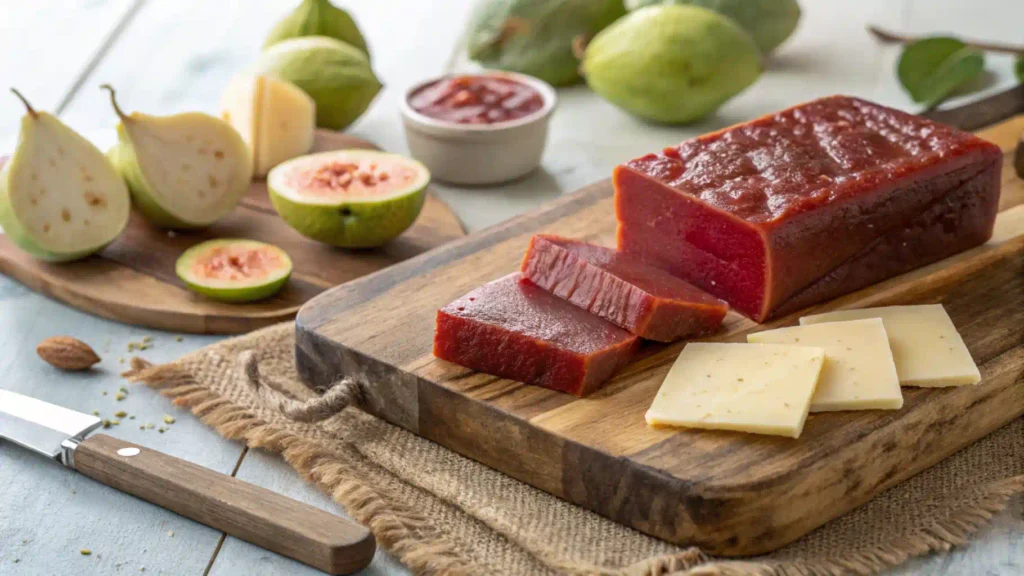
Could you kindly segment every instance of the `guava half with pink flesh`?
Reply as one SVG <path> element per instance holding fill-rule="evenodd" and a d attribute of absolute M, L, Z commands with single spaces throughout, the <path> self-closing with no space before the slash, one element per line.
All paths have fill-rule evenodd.
<path fill-rule="evenodd" d="M 430 178 L 429 171 L 418 161 L 396 154 L 367 150 L 338 150 L 302 156 L 280 164 L 271 170 L 267 178 L 270 200 L 280 216 L 299 233 L 318 241 L 343 248 L 366 248 L 380 246 L 397 237 L 414 223 L 425 201 L 425 190 Z"/>
<path fill-rule="evenodd" d="M 216 239 L 201 243 L 186 250 L 176 262 L 176 274 L 191 290 L 213 299 L 229 302 L 247 302 L 264 299 L 274 295 L 286 284 L 292 270 L 292 263 L 287 253 L 274 245 L 247 239 Z"/>

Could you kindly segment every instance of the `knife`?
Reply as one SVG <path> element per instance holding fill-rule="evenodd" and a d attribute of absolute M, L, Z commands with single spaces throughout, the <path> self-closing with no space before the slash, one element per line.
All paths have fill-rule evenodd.
<path fill-rule="evenodd" d="M 174 457 L 102 434 L 88 435 L 103 424 L 99 418 L 5 390 L 0 390 L 0 437 L 61 463 L 97 481 L 274 552 L 287 556 L 331 574 L 346 574 L 362 569 L 372 561 L 376 546 L 374 537 L 366 528 L 343 518 L 268 490 Z"/>

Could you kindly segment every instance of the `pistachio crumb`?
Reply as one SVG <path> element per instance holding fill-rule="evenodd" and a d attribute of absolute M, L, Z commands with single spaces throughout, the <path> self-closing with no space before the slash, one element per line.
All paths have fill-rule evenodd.
<path fill-rule="evenodd" d="M 102 391 L 102 395 L 104 396 L 108 395 L 108 392 L 106 391 Z"/>
<path fill-rule="evenodd" d="M 178 342 L 182 342 L 183 341 L 183 337 L 182 336 L 178 336 L 174 339 Z"/>
<path fill-rule="evenodd" d="M 88 556 L 92 554 L 91 550 L 87 548 L 82 548 L 84 549 L 80 549 L 80 554 L 86 556 Z"/>
<path fill-rule="evenodd" d="M 115 400 L 117 401 L 121 401 L 125 399 L 126 395 L 120 392 L 118 392 L 115 396 Z"/>
<path fill-rule="evenodd" d="M 140 430 L 144 430 L 147 428 L 143 425 L 140 425 L 139 428 Z"/>
<path fill-rule="evenodd" d="M 129 415 L 129 420 L 133 420 L 135 419 L 135 415 L 131 415 L 130 417 Z"/>
<path fill-rule="evenodd" d="M 154 424 L 150 423 L 147 423 L 145 426 L 146 429 L 150 429 L 154 428 Z"/>
<path fill-rule="evenodd" d="M 165 433 L 166 429 L 163 427 L 162 427 L 158 429 L 158 432 L 162 434 Z"/>
<path fill-rule="evenodd" d="M 173 537 L 174 536 L 174 532 L 175 531 L 171 530 L 167 532 L 169 537 Z"/>
<path fill-rule="evenodd" d="M 92 413 L 95 416 L 99 416 L 100 414 L 100 412 L 96 410 L 93 410 Z"/>
<path fill-rule="evenodd" d="M 120 425 L 120 420 L 118 419 L 114 419 L 110 421 L 111 425 Z"/>
<path fill-rule="evenodd" d="M 164 415 L 163 420 L 166 424 L 172 424 L 176 422 L 175 418 L 169 415 Z"/>
<path fill-rule="evenodd" d="M 106 429 L 110 428 L 112 424 L 110 420 L 106 419 L 104 419 L 102 423 L 102 428 Z"/>
<path fill-rule="evenodd" d="M 127 414 L 125 411 L 121 410 L 114 413 L 114 416 L 119 418 L 123 418 L 127 416 Z"/>
<path fill-rule="evenodd" d="M 151 336 L 146 336 L 142 338 L 142 343 L 147 344 L 145 343 L 149 343 L 153 341 L 153 337 Z"/>

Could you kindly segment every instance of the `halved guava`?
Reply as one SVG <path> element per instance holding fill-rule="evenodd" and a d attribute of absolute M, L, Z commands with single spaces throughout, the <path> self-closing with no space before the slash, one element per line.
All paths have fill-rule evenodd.
<path fill-rule="evenodd" d="M 127 183 L 135 204 L 147 219 L 158 226 L 177 229 L 206 227 L 229 213 L 248 192 L 253 172 L 252 155 L 239 133 L 224 120 L 200 112 L 191 112 L 166 116 L 154 116 L 135 112 L 129 115 L 123 113 L 114 99 L 114 89 L 110 88 L 112 104 L 121 120 L 117 128 L 119 143 L 109 153 L 109 157 Z"/>
<path fill-rule="evenodd" d="M 118 236 L 129 222 L 130 198 L 124 182 L 101 151 L 51 114 L 35 111 L 25 102 L 28 112 L 22 119 L 19 141 L 15 151 L 0 170 L 0 225 L 8 237 L 23 250 L 39 259 L 57 262 L 76 260 L 98 251 Z"/>
<path fill-rule="evenodd" d="M 213 299 L 229 302 L 248 302 L 267 298 L 277 293 L 287 281 L 292 270 L 292 263 L 287 253 L 274 245 L 247 239 L 216 239 L 201 243 L 186 250 L 177 260 L 176 273 L 187 286 L 194 291 Z"/>
<path fill-rule="evenodd" d="M 418 161 L 396 154 L 366 150 L 338 150 L 299 157 L 281 164 L 270 171 L 267 181 L 271 201 L 280 216 L 298 232 L 312 239 L 339 247 L 364 248 L 380 246 L 400 235 L 416 220 L 425 200 L 425 189 L 430 179 L 429 170 Z"/>

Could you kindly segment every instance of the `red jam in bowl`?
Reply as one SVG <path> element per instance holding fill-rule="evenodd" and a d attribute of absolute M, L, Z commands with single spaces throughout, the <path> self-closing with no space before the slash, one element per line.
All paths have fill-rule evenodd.
<path fill-rule="evenodd" d="M 409 96 L 409 106 L 421 114 L 437 120 L 458 124 L 496 124 L 516 120 L 533 114 L 543 108 L 545 102 L 540 92 L 527 84 L 508 77 L 484 75 L 464 75 L 445 78 L 419 88 Z"/>

